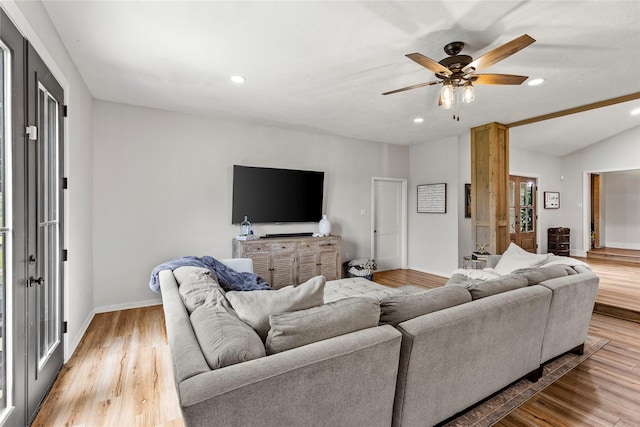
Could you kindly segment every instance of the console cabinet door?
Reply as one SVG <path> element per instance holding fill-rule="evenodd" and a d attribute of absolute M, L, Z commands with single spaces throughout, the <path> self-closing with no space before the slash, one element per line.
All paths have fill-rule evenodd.
<path fill-rule="evenodd" d="M 283 252 L 271 254 L 271 274 L 272 279 L 269 283 L 271 286 L 277 289 L 296 283 L 295 255 L 294 252 Z"/>
<path fill-rule="evenodd" d="M 314 241 L 303 241 L 296 244 L 297 262 L 298 284 L 303 283 L 316 276 L 319 274 L 318 269 L 318 243 Z"/>
<path fill-rule="evenodd" d="M 325 276 L 327 281 L 339 279 L 340 278 L 338 274 L 339 268 L 338 252 L 334 250 L 327 251 L 322 251 L 318 254 L 319 262 L 319 269 L 318 274 Z"/>
<path fill-rule="evenodd" d="M 339 279 L 341 276 L 340 243 L 339 239 L 330 239 L 332 240 L 324 241 L 319 243 L 318 260 L 318 274 L 325 276 L 327 281 Z"/>
<path fill-rule="evenodd" d="M 269 253 L 254 253 L 250 254 L 247 254 L 247 257 L 251 258 L 253 263 L 253 267 L 254 273 L 269 283 L 272 283 L 271 266 L 271 258 Z"/>

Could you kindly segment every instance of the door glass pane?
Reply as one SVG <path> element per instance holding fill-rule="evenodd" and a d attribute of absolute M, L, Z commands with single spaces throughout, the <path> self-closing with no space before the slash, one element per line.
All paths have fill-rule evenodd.
<path fill-rule="evenodd" d="M 531 183 L 521 182 L 520 185 L 520 206 L 527 206 L 531 205 L 532 201 L 532 188 L 530 184 Z"/>
<path fill-rule="evenodd" d="M 527 232 L 533 232 L 535 227 L 534 226 L 535 222 L 534 220 L 535 216 L 533 208 L 529 207 L 528 209 L 527 207 L 527 220 L 525 230 Z"/>
<path fill-rule="evenodd" d="M 11 223 L 10 214 L 10 171 L 11 147 L 9 127 L 9 109 L 10 104 L 8 87 L 10 83 L 8 74 L 10 57 L 9 50 L 0 44 L 0 231 L 0 369 L 0 414 L 7 406 L 7 398 L 10 386 L 8 382 L 8 353 L 10 338 L 8 334 L 7 321 L 10 317 L 8 300 L 9 294 L 6 284 L 11 282 L 9 277 L 11 262 L 11 235 L 8 228 Z"/>
<path fill-rule="evenodd" d="M 523 184 L 523 190 L 522 190 L 525 194 L 523 206 L 532 206 L 533 204 L 533 184 L 529 182 Z"/>
<path fill-rule="evenodd" d="M 529 232 L 533 231 L 533 208 L 521 207 L 520 212 L 521 219 L 520 220 L 520 232 Z"/>
<path fill-rule="evenodd" d="M 38 344 L 39 366 L 42 366 L 59 343 L 59 290 L 60 280 L 59 263 L 59 235 L 58 154 L 58 121 L 59 107 L 57 102 L 42 85 L 39 89 L 38 119 L 40 135 L 39 142 L 39 196 L 41 208 L 39 214 L 39 235 L 38 250 L 40 259 L 45 261 L 41 264 L 40 277 L 44 278 L 43 282 L 37 286 Z"/>

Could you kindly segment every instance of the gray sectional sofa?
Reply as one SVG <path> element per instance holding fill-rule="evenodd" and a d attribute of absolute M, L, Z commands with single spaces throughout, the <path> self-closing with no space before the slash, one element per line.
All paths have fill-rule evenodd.
<path fill-rule="evenodd" d="M 599 280 L 587 267 L 576 265 L 548 268 L 537 266 L 491 280 L 481 281 L 454 273 L 447 286 L 427 291 L 412 287 L 391 289 L 362 278 L 343 279 L 319 284 L 319 278 L 284 291 L 295 301 L 294 309 L 282 314 L 271 312 L 266 327 L 257 314 L 281 302 L 255 303 L 263 298 L 277 299 L 281 291 L 254 291 L 239 295 L 234 292 L 194 292 L 189 280 L 205 276 L 197 272 L 163 270 L 159 277 L 178 396 L 186 426 L 428 426 L 440 423 L 523 377 L 537 380 L 542 364 L 568 351 L 578 351 L 585 340 Z M 255 351 L 219 350 L 229 335 L 220 332 L 240 330 L 240 347 L 256 347 Z M 203 338 L 201 319 L 206 310 L 233 321 L 234 327 L 220 320 L 213 326 L 206 324 L 205 331 L 215 331 Z M 308 308 L 296 292 L 322 293 L 322 301 Z M 236 259 L 222 261 L 238 271 L 252 271 L 251 260 Z M 251 338 L 233 316 L 256 331 Z M 194 308 L 192 297 L 199 293 L 202 306 Z M 488 264 L 495 267 L 500 261 L 500 257 L 492 257 Z M 217 340 L 211 347 L 210 335 Z"/>

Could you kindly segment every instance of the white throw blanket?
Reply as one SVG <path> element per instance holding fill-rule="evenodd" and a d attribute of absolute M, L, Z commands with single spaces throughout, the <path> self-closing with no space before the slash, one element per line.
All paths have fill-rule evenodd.
<path fill-rule="evenodd" d="M 546 267 L 552 265 L 567 265 L 573 267 L 578 266 L 582 266 L 586 268 L 591 269 L 591 267 L 586 263 L 582 261 L 570 257 L 558 256 L 551 254 L 548 261 L 542 264 L 541 267 Z"/>
<path fill-rule="evenodd" d="M 590 266 L 584 262 L 570 257 L 558 256 L 551 254 L 533 254 L 525 251 L 516 245 L 512 243 L 502 256 L 499 263 L 496 267 L 508 265 L 509 269 L 505 271 L 504 267 L 499 272 L 492 268 L 485 268 L 481 270 L 475 269 L 458 269 L 454 270 L 453 274 L 460 274 L 471 279 L 488 280 L 494 279 L 522 268 L 548 267 L 554 265 L 566 265 L 571 267 L 580 266 L 590 269 Z"/>

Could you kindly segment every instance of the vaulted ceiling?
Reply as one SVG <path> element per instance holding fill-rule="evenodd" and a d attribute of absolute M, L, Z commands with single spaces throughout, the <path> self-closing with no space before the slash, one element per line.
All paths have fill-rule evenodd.
<path fill-rule="evenodd" d="M 44 1 L 44 5 L 93 96 L 97 99 L 222 118 L 398 144 L 413 144 L 466 133 L 471 127 L 493 122 L 510 123 L 536 116 L 633 93 L 640 92 L 640 1 L 422 1 L 400 2 L 376 1 L 357 2 L 335 1 L 62 1 Z M 437 61 L 446 57 L 442 46 L 455 40 L 466 43 L 463 53 L 475 58 L 525 33 L 538 41 L 482 72 L 525 75 L 546 80 L 541 86 L 476 85 L 476 101 L 461 107 L 459 122 L 437 105 L 440 84 L 382 97 L 382 92 L 435 79 L 433 73 L 403 56 L 416 51 Z M 543 128 L 532 127 L 513 143 L 527 149 L 562 155 L 640 124 L 640 117 L 629 114 L 640 102 L 636 100 L 599 110 L 587 120 L 576 117 L 547 122 Z M 243 75 L 247 82 L 237 85 L 228 80 L 231 75 Z M 425 120 L 418 125 L 413 120 L 418 116 Z M 549 144 L 551 136 L 561 143 Z M 540 139 L 543 129 L 549 134 Z"/>

